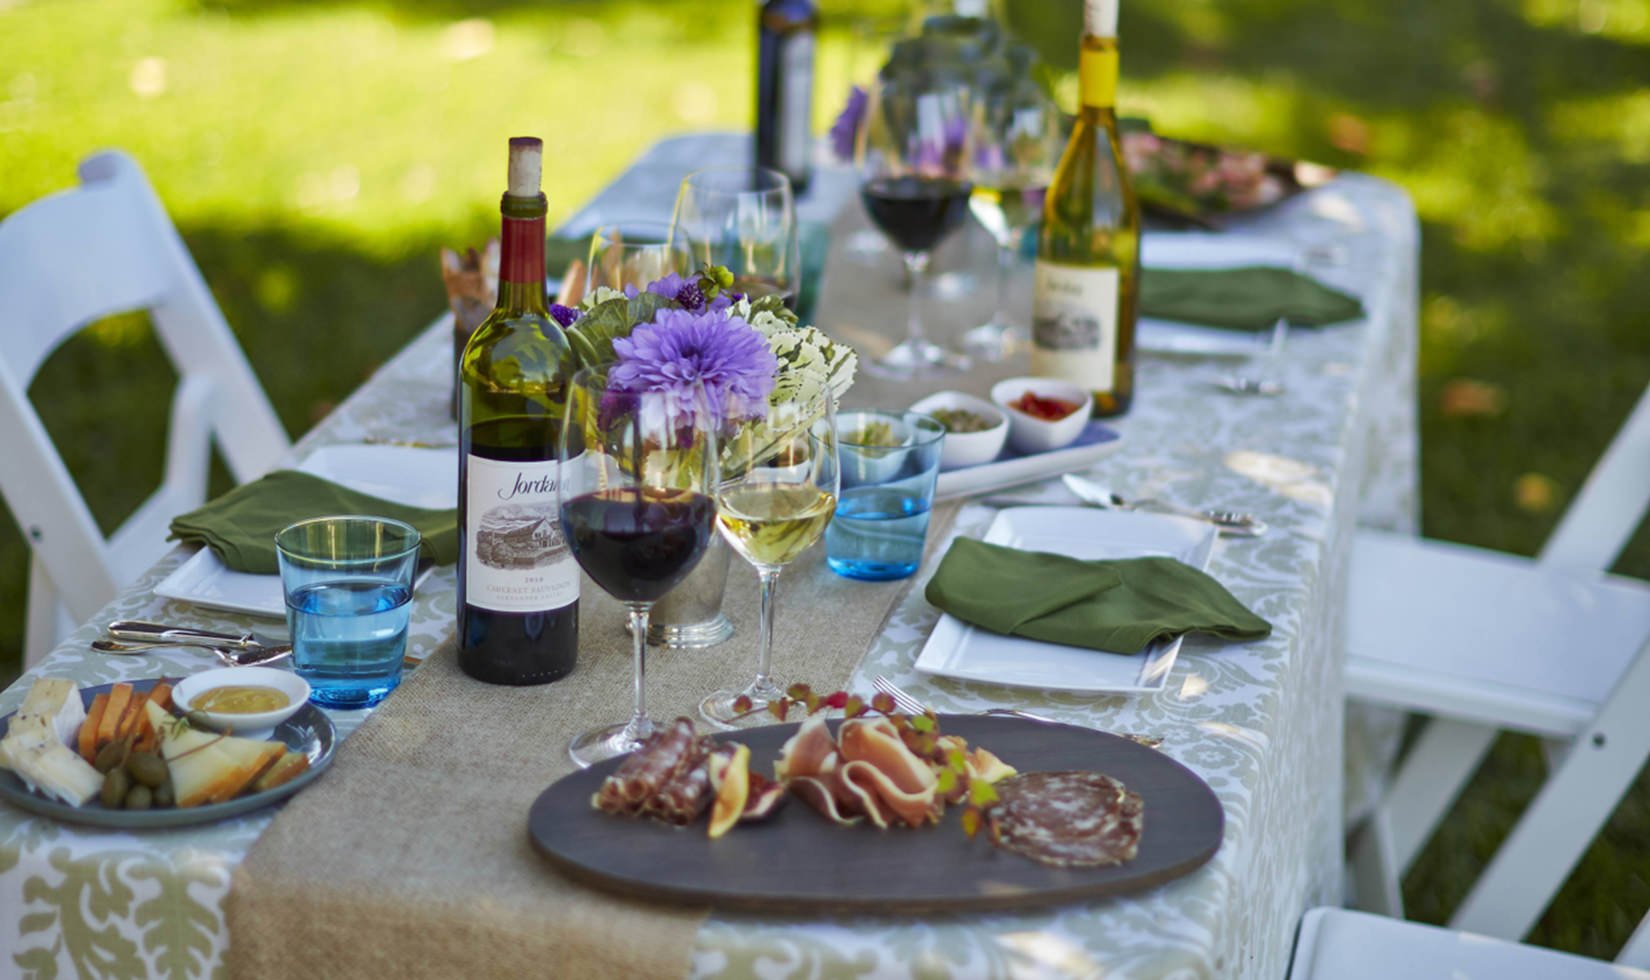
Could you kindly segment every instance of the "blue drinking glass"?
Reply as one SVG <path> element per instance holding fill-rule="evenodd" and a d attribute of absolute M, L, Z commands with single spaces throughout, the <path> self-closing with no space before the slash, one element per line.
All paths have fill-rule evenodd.
<path fill-rule="evenodd" d="M 826 532 L 827 563 L 835 573 L 849 578 L 872 581 L 894 580 L 912 575 L 920 565 L 939 468 L 944 426 L 931 416 L 915 412 L 873 410 L 841 412 L 837 423 L 841 481 L 841 490 L 832 522 Z"/>
<path fill-rule="evenodd" d="M 292 524 L 276 535 L 277 554 L 292 641 L 294 670 L 311 684 L 311 702 L 331 708 L 365 708 L 379 703 L 400 682 L 420 540 L 420 532 L 406 523 L 384 518 L 351 515 L 323 517 Z"/>

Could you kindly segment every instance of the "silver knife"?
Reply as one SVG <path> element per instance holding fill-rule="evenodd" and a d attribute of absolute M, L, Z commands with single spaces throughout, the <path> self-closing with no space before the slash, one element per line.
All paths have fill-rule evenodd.
<path fill-rule="evenodd" d="M 250 632 L 240 633 L 230 633 L 187 627 L 178 627 L 149 622 L 120 620 L 108 623 L 107 630 L 110 637 L 119 640 L 146 643 L 205 643 L 237 649 L 257 648 L 265 645 Z"/>

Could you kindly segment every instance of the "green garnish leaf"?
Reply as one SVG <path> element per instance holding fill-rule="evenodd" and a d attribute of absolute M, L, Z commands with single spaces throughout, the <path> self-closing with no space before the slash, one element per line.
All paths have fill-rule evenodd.
<path fill-rule="evenodd" d="M 925 734 L 933 733 L 937 726 L 937 720 L 930 712 L 919 715 L 912 715 L 909 720 L 912 729 L 917 732 Z"/>
<path fill-rule="evenodd" d="M 970 806 L 965 808 L 961 816 L 962 829 L 970 839 L 974 838 L 982 827 L 982 811 L 976 807 Z"/>
<path fill-rule="evenodd" d="M 947 796 L 956 789 L 958 782 L 958 774 L 950 769 L 941 769 L 936 776 L 936 792 L 942 796 Z"/>
<path fill-rule="evenodd" d="M 971 780 L 969 786 L 969 801 L 971 805 L 983 808 L 987 807 L 997 802 L 999 798 L 994 786 L 982 780 Z"/>

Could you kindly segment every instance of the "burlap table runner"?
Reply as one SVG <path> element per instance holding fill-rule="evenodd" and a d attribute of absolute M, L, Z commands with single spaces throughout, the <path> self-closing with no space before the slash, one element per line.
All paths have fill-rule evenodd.
<path fill-rule="evenodd" d="M 532 849 L 526 830 L 529 805 L 547 785 L 573 769 L 565 750 L 575 733 L 629 716 L 630 656 L 621 607 L 586 579 L 581 600 L 581 648 L 578 669 L 561 683 L 516 689 L 482 684 L 460 673 L 450 643 L 427 660 L 339 749 L 331 771 L 293 799 L 264 832 L 234 875 L 227 905 L 230 973 L 243 977 L 481 977 L 485 976 L 658 977 L 683 975 L 704 910 L 650 905 L 614 898 L 563 879 Z M 825 692 L 844 685 L 909 582 L 855 583 L 830 573 L 817 546 L 781 578 L 775 641 L 775 674 L 783 682 L 804 681 Z M 704 652 L 653 651 L 647 664 L 650 713 L 656 720 L 694 714 L 698 700 L 716 687 L 747 681 L 755 665 L 757 579 L 751 568 L 735 557 L 724 607 L 739 629 L 733 640 Z M 942 537 L 957 509 L 950 504 L 934 511 L 929 544 Z"/>

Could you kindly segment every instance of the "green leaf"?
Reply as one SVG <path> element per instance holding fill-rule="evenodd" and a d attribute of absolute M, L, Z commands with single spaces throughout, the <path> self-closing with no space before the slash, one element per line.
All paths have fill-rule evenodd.
<path fill-rule="evenodd" d="M 941 769 L 936 776 L 936 792 L 942 796 L 948 796 L 958 785 L 958 774 L 950 769 Z"/>
<path fill-rule="evenodd" d="M 930 733 L 934 731 L 936 727 L 936 719 L 930 714 L 925 713 L 920 715 L 912 715 L 910 718 L 910 723 L 913 730 L 922 733 Z"/>
<path fill-rule="evenodd" d="M 999 798 L 994 786 L 982 780 L 971 780 L 969 786 L 969 804 L 983 808 L 997 802 Z"/>
<path fill-rule="evenodd" d="M 629 335 L 636 321 L 631 316 L 631 300 L 621 297 L 616 297 L 586 310 L 574 324 L 567 329 L 568 336 L 580 358 L 580 366 L 587 367 L 610 363 L 616 359 L 613 349 L 613 341 Z"/>
<path fill-rule="evenodd" d="M 628 301 L 628 314 L 631 325 L 651 322 L 660 309 L 674 307 L 670 299 L 650 292 L 642 291 Z"/>

